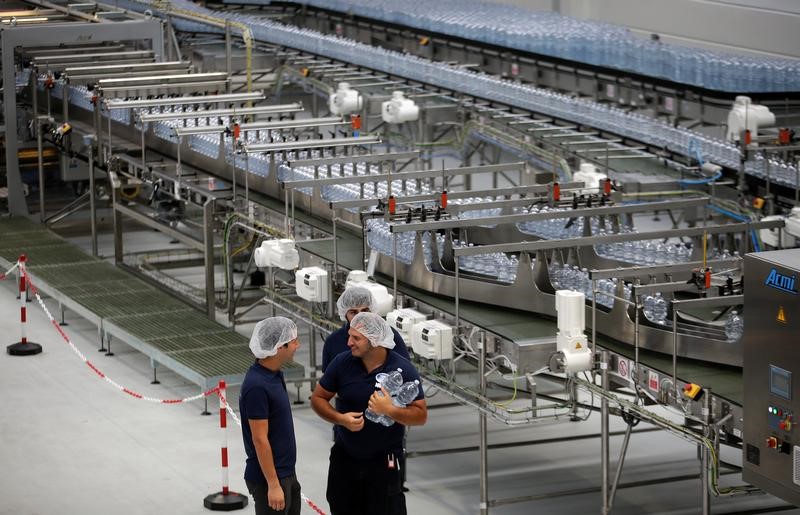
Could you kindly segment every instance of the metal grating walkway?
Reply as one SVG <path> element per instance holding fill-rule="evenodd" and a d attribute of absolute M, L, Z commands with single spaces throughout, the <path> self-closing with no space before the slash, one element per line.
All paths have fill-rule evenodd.
<path fill-rule="evenodd" d="M 209 319 L 202 313 L 126 271 L 90 255 L 43 227 L 25 218 L 0 218 L 0 267 L 9 268 L 21 254 L 26 254 L 28 271 L 37 287 L 67 307 L 96 324 L 101 331 L 120 339 L 150 357 L 153 362 L 166 367 L 205 389 L 214 387 L 221 378 L 230 384 L 240 384 L 246 371 L 253 362 L 247 338 Z M 283 369 L 288 379 L 303 378 L 305 371 L 303 365 L 291 363 Z"/>

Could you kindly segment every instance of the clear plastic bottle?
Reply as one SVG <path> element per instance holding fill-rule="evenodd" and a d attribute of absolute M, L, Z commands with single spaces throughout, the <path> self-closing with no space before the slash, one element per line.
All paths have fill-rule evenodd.
<path fill-rule="evenodd" d="M 653 310 L 653 321 L 659 324 L 665 324 L 667 316 L 668 308 L 666 299 L 663 298 L 660 292 L 657 292 L 654 297 Z"/>
<path fill-rule="evenodd" d="M 404 407 L 415 400 L 419 392 L 419 380 L 415 380 L 412 382 L 407 382 L 402 384 L 393 400 L 393 404 L 398 407 Z"/>
<path fill-rule="evenodd" d="M 725 324 L 725 333 L 728 341 L 732 343 L 735 342 L 741 338 L 743 334 L 743 319 L 741 315 L 739 315 L 737 311 L 732 311 L 728 317 Z"/>
<path fill-rule="evenodd" d="M 389 394 L 394 396 L 403 384 L 402 369 L 398 369 L 388 373 L 380 373 L 376 375 L 376 379 L 375 390 L 380 393 L 381 387 L 385 388 L 389 393 Z M 384 415 L 379 415 L 368 408 L 364 413 L 365 417 L 369 420 L 376 423 L 380 423 L 387 426 L 395 423 L 392 420 Z"/>
<path fill-rule="evenodd" d="M 644 300 L 643 311 L 644 315 L 647 320 L 654 321 L 654 313 L 655 297 L 652 295 L 648 295 Z"/>

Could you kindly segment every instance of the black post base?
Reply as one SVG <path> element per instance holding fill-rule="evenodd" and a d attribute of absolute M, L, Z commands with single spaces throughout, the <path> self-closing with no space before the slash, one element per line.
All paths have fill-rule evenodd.
<path fill-rule="evenodd" d="M 220 492 L 212 494 L 204 498 L 204 507 L 213 511 L 230 511 L 242 509 L 248 505 L 248 498 L 242 494 L 234 492 L 230 492 L 226 495 L 224 495 Z"/>
<path fill-rule="evenodd" d="M 25 356 L 38 354 L 42 352 L 42 346 L 39 344 L 31 342 L 18 342 L 7 346 L 7 352 L 9 355 L 20 356 Z"/>

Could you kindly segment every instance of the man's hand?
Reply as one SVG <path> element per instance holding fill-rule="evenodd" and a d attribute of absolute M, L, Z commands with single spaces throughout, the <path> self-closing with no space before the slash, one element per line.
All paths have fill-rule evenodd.
<path fill-rule="evenodd" d="M 357 432 L 364 428 L 364 420 L 363 413 L 355 412 L 342 413 L 338 424 L 353 432 Z"/>
<path fill-rule="evenodd" d="M 285 509 L 285 499 L 283 490 L 279 482 L 274 483 L 276 484 L 268 484 L 268 504 L 270 508 L 276 511 L 281 511 Z"/>
<path fill-rule="evenodd" d="M 381 415 L 388 415 L 393 405 L 391 396 L 385 388 L 381 387 L 381 392 L 374 392 L 370 398 L 368 405 L 368 408 L 375 413 Z"/>

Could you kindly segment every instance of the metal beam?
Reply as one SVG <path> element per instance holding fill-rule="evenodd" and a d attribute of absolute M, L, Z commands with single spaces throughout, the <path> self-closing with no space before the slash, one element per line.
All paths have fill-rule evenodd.
<path fill-rule="evenodd" d="M 286 142 L 270 143 L 262 143 L 246 145 L 244 149 L 246 153 L 277 152 L 304 149 L 312 149 L 336 147 L 344 147 L 368 145 L 376 144 L 382 141 L 376 136 L 364 136 L 362 137 L 353 137 L 333 138 L 306 140 Z"/>
<path fill-rule="evenodd" d="M 448 177 L 480 173 L 492 173 L 510 170 L 521 170 L 525 169 L 525 163 L 513 163 L 509 164 L 489 165 L 435 170 L 403 172 L 390 174 L 359 175 L 285 181 L 281 184 L 288 188 L 296 188 L 320 185 L 377 182 L 388 180 L 411 180 L 416 179 Z"/>
<path fill-rule="evenodd" d="M 448 192 L 448 199 L 451 200 L 474 197 L 498 196 L 516 194 L 525 194 L 548 193 L 550 186 L 545 184 L 479 190 L 473 190 L 454 192 Z M 329 202 L 330 207 L 334 209 L 342 208 L 361 207 L 367 207 L 375 205 L 378 200 L 383 200 L 385 203 L 387 199 L 371 198 L 360 199 Z M 396 197 L 397 204 L 403 204 L 436 200 L 440 198 L 441 192 L 435 193 Z M 571 183 L 563 183 L 561 187 L 562 193 L 575 189 L 581 189 L 585 186 L 583 182 L 575 182 Z"/>
<path fill-rule="evenodd" d="M 307 159 L 289 160 L 284 163 L 289 167 L 294 168 L 308 166 L 318 167 L 338 164 L 379 162 L 396 161 L 419 158 L 421 151 L 412 151 L 410 152 L 382 153 L 347 156 L 340 156 L 311 159 Z"/>
<path fill-rule="evenodd" d="M 541 241 L 486 245 L 474 247 L 461 247 L 454 249 L 455 256 L 476 255 L 498 252 L 531 252 L 541 250 L 550 250 L 631 241 L 660 239 L 681 237 L 700 236 L 704 234 L 722 234 L 748 231 L 758 229 L 770 229 L 784 226 L 785 222 L 781 220 L 774 221 L 730 224 L 704 227 L 618 234 L 614 234 L 557 240 L 541 240 Z M 401 226 L 390 224 L 390 228 L 396 229 Z M 653 269 L 657 267 L 649 267 Z M 597 276 L 593 278 L 601 278 Z"/>
<path fill-rule="evenodd" d="M 187 105 L 207 104 L 216 103 L 233 103 L 255 101 L 259 101 L 264 99 L 265 95 L 263 91 L 255 92 L 196 96 L 198 95 L 188 95 L 170 98 L 130 100 L 122 99 L 111 99 L 105 100 L 106 108 L 110 110 L 117 109 L 123 109 Z"/>
<path fill-rule="evenodd" d="M 339 125 L 347 125 L 351 122 L 345 120 L 340 117 L 324 117 L 320 118 L 316 118 L 274 121 L 254 122 L 240 124 L 240 129 L 244 131 L 261 130 L 277 130 L 298 128 L 308 128 Z"/>
<path fill-rule="evenodd" d="M 139 113 L 138 117 L 140 121 L 145 122 L 172 120 L 226 116 L 239 116 L 265 114 L 277 114 L 304 111 L 302 103 L 298 103 L 281 104 L 253 107 L 236 107 L 221 109 L 211 109 L 178 113 Z"/>
<path fill-rule="evenodd" d="M 575 218 L 589 216 L 595 216 L 612 215 L 688 208 L 706 206 L 710 201 L 709 197 L 669 201 L 663 201 L 588 208 L 582 208 L 574 210 L 552 211 L 522 214 L 505 215 L 490 217 L 463 219 L 452 219 L 427 222 L 395 223 L 388 224 L 391 232 L 406 232 L 432 230 L 461 227 L 484 226 L 500 224 L 507 224 L 530 221 L 539 221 L 566 218 Z M 479 206 L 483 204 L 475 204 Z"/>

